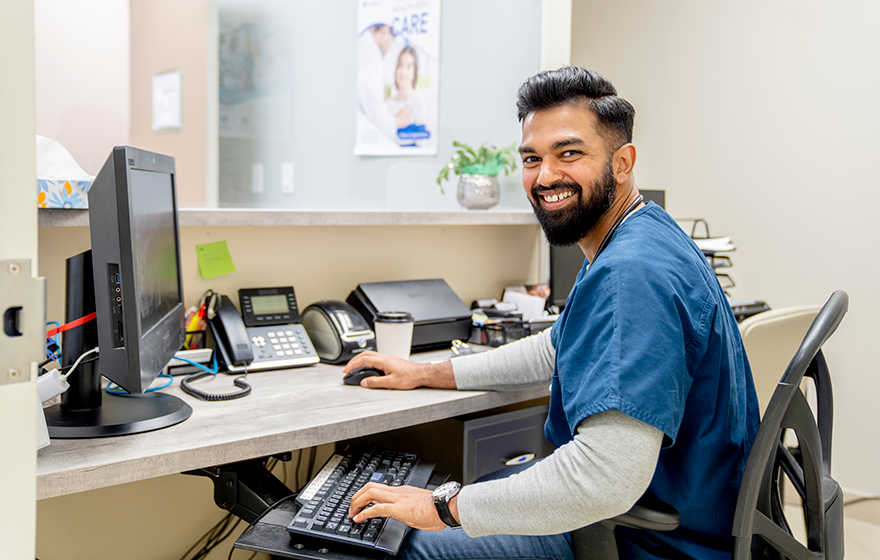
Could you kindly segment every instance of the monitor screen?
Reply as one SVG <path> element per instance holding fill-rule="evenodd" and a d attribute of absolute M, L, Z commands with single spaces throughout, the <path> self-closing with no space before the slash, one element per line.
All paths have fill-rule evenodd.
<path fill-rule="evenodd" d="M 570 246 L 550 246 L 550 294 L 549 303 L 558 307 L 560 310 L 564 308 L 566 300 L 584 263 L 585 257 L 579 245 L 575 244 Z M 651 201 L 660 206 L 665 208 L 665 191 L 659 190 L 640 190 L 646 202 Z"/>
<path fill-rule="evenodd" d="M 172 174 L 153 172 L 132 169 L 130 173 L 131 193 L 130 205 L 131 209 L 135 283 L 135 288 L 139 302 L 138 307 L 142 334 L 148 333 L 181 302 L 178 289 L 179 283 L 177 266 L 176 233 L 174 213 Z"/>

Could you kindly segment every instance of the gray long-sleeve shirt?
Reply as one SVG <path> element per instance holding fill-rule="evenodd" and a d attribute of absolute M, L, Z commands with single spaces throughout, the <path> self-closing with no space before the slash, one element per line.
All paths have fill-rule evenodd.
<path fill-rule="evenodd" d="M 627 511 L 646 490 L 653 476 L 663 436 L 660 430 L 614 409 L 587 417 L 579 423 L 574 439 L 534 466 L 509 478 L 469 485 L 461 489 L 457 502 L 460 521 L 465 532 L 472 537 L 494 534 L 556 534 L 573 530 Z M 555 353 L 548 330 L 489 352 L 460 357 L 451 361 L 458 390 L 511 390 L 549 383 L 553 375 Z"/>

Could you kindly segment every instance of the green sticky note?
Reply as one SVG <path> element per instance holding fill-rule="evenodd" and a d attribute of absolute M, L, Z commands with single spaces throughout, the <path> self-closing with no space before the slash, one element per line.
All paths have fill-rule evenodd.
<path fill-rule="evenodd" d="M 226 240 L 217 242 L 206 244 L 196 246 L 199 268 L 203 279 L 208 279 L 234 272 L 236 271 L 234 264 L 228 250 Z"/>

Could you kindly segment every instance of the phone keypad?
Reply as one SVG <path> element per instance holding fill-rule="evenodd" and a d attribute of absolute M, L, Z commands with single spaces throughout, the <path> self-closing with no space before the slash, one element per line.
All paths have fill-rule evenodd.
<path fill-rule="evenodd" d="M 274 359 L 288 357 L 293 358 L 314 356 L 315 352 L 311 345 L 304 328 L 300 325 L 291 325 L 286 328 L 275 329 L 267 328 L 261 334 L 257 334 L 252 337 L 252 342 L 258 350 L 258 359 Z"/>

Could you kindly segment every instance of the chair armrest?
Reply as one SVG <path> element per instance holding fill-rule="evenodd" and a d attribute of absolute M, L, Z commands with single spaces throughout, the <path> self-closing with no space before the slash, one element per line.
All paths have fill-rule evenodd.
<path fill-rule="evenodd" d="M 627 512 L 616 517 L 602 521 L 571 532 L 571 543 L 573 554 L 575 560 L 619 560 L 614 527 L 618 526 L 659 531 L 670 531 L 677 528 L 680 523 L 680 515 L 674 507 L 654 498 L 642 496 L 636 504 Z"/>
<path fill-rule="evenodd" d="M 670 505 L 653 497 L 644 496 L 627 512 L 603 522 L 603 523 L 639 529 L 645 529 L 659 531 L 670 531 L 675 529 L 679 526 L 681 517 L 678 511 Z"/>

